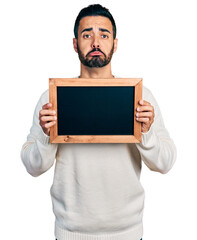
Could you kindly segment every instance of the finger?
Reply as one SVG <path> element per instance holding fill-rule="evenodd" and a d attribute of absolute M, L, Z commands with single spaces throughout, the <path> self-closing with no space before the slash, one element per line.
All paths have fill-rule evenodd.
<path fill-rule="evenodd" d="M 49 115 L 47 116 L 51 115 L 55 115 L 56 113 L 56 111 L 52 110 L 40 110 L 39 114 L 41 115 L 39 116 L 44 116 Z"/>
<path fill-rule="evenodd" d="M 141 106 L 137 108 L 137 112 L 149 111 L 153 111 L 154 109 L 151 105 L 147 105 L 145 106 Z"/>
<path fill-rule="evenodd" d="M 144 100 L 141 100 L 140 99 L 139 104 L 145 106 L 149 106 L 152 105 L 148 102 Z"/>
<path fill-rule="evenodd" d="M 42 122 L 54 121 L 58 119 L 57 118 L 56 116 L 42 116 L 40 119 L 41 123 Z"/>
<path fill-rule="evenodd" d="M 50 128 L 56 124 L 56 121 L 52 121 L 54 122 L 45 123 L 43 126 L 43 128 L 47 129 Z"/>
<path fill-rule="evenodd" d="M 146 123 L 150 121 L 150 119 L 148 118 L 137 118 L 135 119 L 139 122 Z"/>
<path fill-rule="evenodd" d="M 43 104 L 42 109 L 49 109 L 53 106 L 52 105 L 51 103 L 48 103 L 44 105 Z"/>
<path fill-rule="evenodd" d="M 141 113 L 136 113 L 136 117 L 141 118 L 143 117 L 148 118 L 152 118 L 153 116 L 153 112 L 139 112 Z"/>

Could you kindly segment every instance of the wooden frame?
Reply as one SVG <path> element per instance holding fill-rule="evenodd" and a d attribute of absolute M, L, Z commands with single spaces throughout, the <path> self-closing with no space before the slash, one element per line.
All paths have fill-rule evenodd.
<path fill-rule="evenodd" d="M 134 86 L 135 91 L 134 98 L 134 135 L 58 135 L 58 122 L 51 128 L 50 133 L 50 142 L 53 143 L 137 143 L 141 142 L 141 123 L 136 121 L 135 114 L 136 108 L 137 110 L 139 100 L 142 99 L 142 78 L 124 78 L 102 79 L 96 79 L 74 78 L 49 78 L 49 100 L 52 105 L 52 109 L 56 111 L 58 119 L 57 102 L 57 87 L 62 86 Z"/>

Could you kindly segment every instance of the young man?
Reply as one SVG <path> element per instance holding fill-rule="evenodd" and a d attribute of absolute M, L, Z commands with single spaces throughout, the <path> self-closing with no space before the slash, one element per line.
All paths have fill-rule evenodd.
<path fill-rule="evenodd" d="M 105 240 L 109 239 L 114 240 L 141 240 L 143 233 L 143 228 L 142 223 L 144 199 L 144 191 L 140 183 L 141 164 L 142 160 L 151 170 L 166 173 L 170 170 L 175 161 L 176 155 L 176 149 L 164 126 L 161 114 L 158 106 L 150 91 L 144 87 L 143 90 L 143 100 L 140 100 L 136 113 L 136 118 L 142 125 L 142 142 L 139 144 L 51 144 L 49 140 L 50 133 L 50 129 L 57 121 L 56 113 L 52 110 L 52 106 L 49 102 L 49 95 L 48 90 L 42 95 L 35 109 L 32 127 L 25 143 L 22 148 L 21 155 L 22 160 L 28 172 L 34 176 L 39 176 L 50 168 L 56 159 L 54 181 L 51 190 L 51 194 L 53 205 L 53 210 L 56 217 L 55 228 L 55 235 L 58 240 L 91 240 L 96 239 Z M 100 5 L 91 5 L 81 11 L 76 20 L 74 29 L 75 37 L 73 41 L 74 50 L 78 53 L 81 64 L 80 78 L 114 78 L 111 69 L 111 60 L 113 53 L 117 50 L 116 27 L 115 22 L 112 16 L 108 10 Z"/>

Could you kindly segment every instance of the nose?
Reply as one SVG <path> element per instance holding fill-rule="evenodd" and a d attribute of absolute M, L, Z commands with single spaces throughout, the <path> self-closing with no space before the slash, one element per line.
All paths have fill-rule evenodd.
<path fill-rule="evenodd" d="M 99 48 L 99 42 L 98 37 L 94 37 L 92 42 L 92 46 L 90 47 L 95 48 Z"/>

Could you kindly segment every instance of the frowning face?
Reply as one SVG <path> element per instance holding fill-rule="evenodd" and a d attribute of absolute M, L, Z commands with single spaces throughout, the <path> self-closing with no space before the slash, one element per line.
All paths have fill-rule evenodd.
<path fill-rule="evenodd" d="M 111 60 L 113 54 L 116 50 L 117 46 L 117 39 L 113 40 L 113 30 L 111 22 L 107 17 L 97 16 L 89 16 L 81 19 L 79 26 L 78 33 L 78 39 L 74 39 L 73 44 L 74 42 L 74 48 L 77 53 L 78 51 L 79 58 L 82 64 L 89 67 L 102 67 L 107 65 Z"/>

